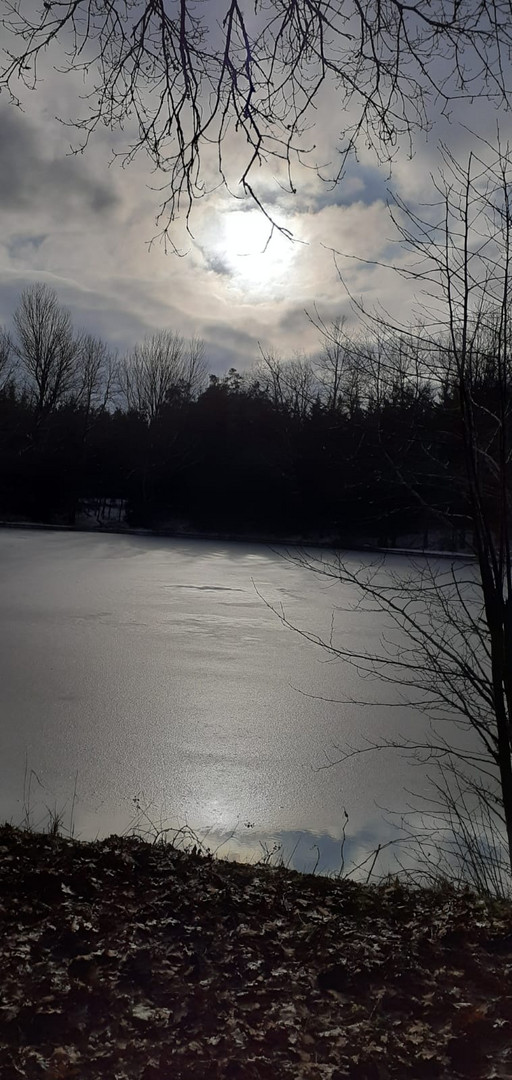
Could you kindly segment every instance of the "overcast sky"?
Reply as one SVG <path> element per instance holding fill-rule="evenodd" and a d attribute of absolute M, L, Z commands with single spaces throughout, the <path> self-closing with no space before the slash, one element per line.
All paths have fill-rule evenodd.
<path fill-rule="evenodd" d="M 412 160 L 405 151 L 397 157 L 390 177 L 389 166 L 379 166 L 370 152 L 363 152 L 360 162 L 351 164 L 335 190 L 323 185 L 311 171 L 301 173 L 296 197 L 273 189 L 273 210 L 279 223 L 294 233 L 295 243 L 276 233 L 264 251 L 269 229 L 261 214 L 219 190 L 196 205 L 191 221 L 193 237 L 179 227 L 174 235 L 184 257 L 165 252 L 161 242 L 149 243 L 158 231 L 155 222 L 162 179 L 152 173 L 142 155 L 125 170 L 110 160 L 115 137 L 102 128 L 81 157 L 68 154 L 73 133 L 54 119 L 66 112 L 77 83 L 53 73 L 50 59 L 38 92 L 23 95 L 23 111 L 0 100 L 0 322 L 8 325 L 22 289 L 37 281 L 48 282 L 71 311 L 75 325 L 96 333 L 123 353 L 147 334 L 165 328 L 205 339 L 209 371 L 223 372 L 232 365 L 243 371 L 258 357 L 259 344 L 284 356 L 316 349 L 318 338 L 305 313 L 316 308 L 324 319 L 350 314 L 350 304 L 329 248 L 380 261 L 403 257 L 393 243 L 394 231 L 385 206 L 390 186 L 414 205 L 430 197 L 429 171 L 436 168 L 438 139 L 442 137 L 464 158 L 472 138 L 458 120 L 487 135 L 496 123 L 496 110 L 482 102 L 460 108 L 453 124 L 435 120 L 428 139 L 417 136 Z M 354 295 L 370 306 L 378 302 L 404 316 L 409 307 L 414 318 L 412 298 L 407 287 L 384 269 L 341 259 L 340 265 Z M 316 141 L 328 140 L 339 124 L 334 97 L 317 113 Z"/>

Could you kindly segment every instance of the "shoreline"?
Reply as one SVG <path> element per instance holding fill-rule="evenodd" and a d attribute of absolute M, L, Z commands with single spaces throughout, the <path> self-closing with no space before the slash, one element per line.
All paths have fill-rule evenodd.
<path fill-rule="evenodd" d="M 412 547 L 386 547 L 360 542 L 342 543 L 339 539 L 331 538 L 283 537 L 271 535 L 194 531 L 173 531 L 169 529 L 155 529 L 131 527 L 72 525 L 41 522 L 20 522 L 0 520 L 0 529 L 15 529 L 31 531 L 52 531 L 101 535 L 131 535 L 152 538 L 164 538 L 177 540 L 251 544 L 259 544 L 263 546 L 293 547 L 298 549 L 311 548 L 338 551 L 426 558 L 436 558 L 475 561 L 476 557 L 472 552 L 461 550 L 428 549 Z"/>

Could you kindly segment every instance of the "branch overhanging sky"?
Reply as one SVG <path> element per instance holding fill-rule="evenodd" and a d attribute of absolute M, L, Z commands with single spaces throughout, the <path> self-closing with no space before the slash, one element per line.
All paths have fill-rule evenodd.
<path fill-rule="evenodd" d="M 297 174 L 297 195 L 284 192 L 273 169 L 259 171 L 258 182 L 277 222 L 295 235 L 293 242 L 275 230 L 268 244 L 269 225 L 248 199 L 235 200 L 220 188 L 195 204 L 188 234 L 183 219 L 174 227 L 173 238 L 183 257 L 167 252 L 160 241 L 148 243 L 159 231 L 155 223 L 165 177 L 153 172 L 142 154 L 124 169 L 112 157 L 112 150 L 126 144 L 127 134 L 98 130 L 83 155 L 70 155 L 70 144 L 76 144 L 73 131 L 54 119 L 69 114 L 83 89 L 79 75 L 61 76 L 52 69 L 60 55 L 50 50 L 37 92 L 23 92 L 21 110 L 0 98 L 0 322 L 8 326 L 22 289 L 42 280 L 55 289 L 61 302 L 70 309 L 75 325 L 100 336 L 122 354 L 148 334 L 166 328 L 205 339 L 208 370 L 222 373 L 232 365 L 242 371 L 255 363 L 260 345 L 283 356 L 316 350 L 319 336 L 305 314 L 316 307 L 324 320 L 346 315 L 349 323 L 356 320 L 330 249 L 385 263 L 404 260 L 386 206 L 389 189 L 414 206 L 433 198 L 429 175 L 437 167 L 440 138 L 463 160 L 479 133 L 490 139 L 499 119 L 502 137 L 511 123 L 486 100 L 456 104 L 451 121 L 433 114 L 429 137 L 416 133 L 412 159 L 405 144 L 391 165 L 379 165 L 372 151 L 362 150 L 358 162 L 350 161 L 340 182 L 333 188 L 304 167 Z M 370 308 L 378 304 L 405 320 L 421 316 L 421 298 L 415 302 L 412 287 L 382 267 L 340 258 L 336 259 L 352 294 Z M 323 91 L 310 137 L 332 157 L 340 125 L 334 89 Z M 231 177 L 240 171 L 235 151 L 230 160 Z"/>

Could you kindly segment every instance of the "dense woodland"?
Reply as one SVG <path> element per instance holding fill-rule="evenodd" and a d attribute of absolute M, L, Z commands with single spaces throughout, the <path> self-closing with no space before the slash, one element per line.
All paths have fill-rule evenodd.
<path fill-rule="evenodd" d="M 128 525 L 154 528 L 229 532 L 234 535 L 294 536 L 392 544 L 407 533 L 428 541 L 442 529 L 449 544 L 470 542 L 462 475 L 463 449 L 458 424 L 457 388 L 451 371 L 449 346 L 441 341 L 434 356 L 431 339 L 424 348 L 421 329 L 401 336 L 382 327 L 348 334 L 342 322 L 327 324 L 318 319 L 319 347 L 315 356 L 282 359 L 264 352 L 254 369 L 209 376 L 203 344 L 166 331 L 148 337 L 126 357 L 114 356 L 100 339 L 76 331 L 54 292 L 39 284 L 22 294 L 11 328 L 3 330 L 0 343 L 0 516 L 6 519 L 74 524 L 82 518 L 84 507 L 105 499 L 123 500 Z M 492 343 L 487 332 L 474 351 L 473 387 L 484 399 L 493 395 Z"/>

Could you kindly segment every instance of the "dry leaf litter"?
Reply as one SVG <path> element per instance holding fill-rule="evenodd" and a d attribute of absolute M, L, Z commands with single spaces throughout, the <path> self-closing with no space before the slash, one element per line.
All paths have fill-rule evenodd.
<path fill-rule="evenodd" d="M 0 828 L 0 1080 L 270 1080 L 405 1080 L 512 1078 L 512 905 L 449 889 L 411 890 L 392 880 L 376 888 L 266 867 L 237 864 L 125 837 L 87 844 L 4 827 Z"/>

